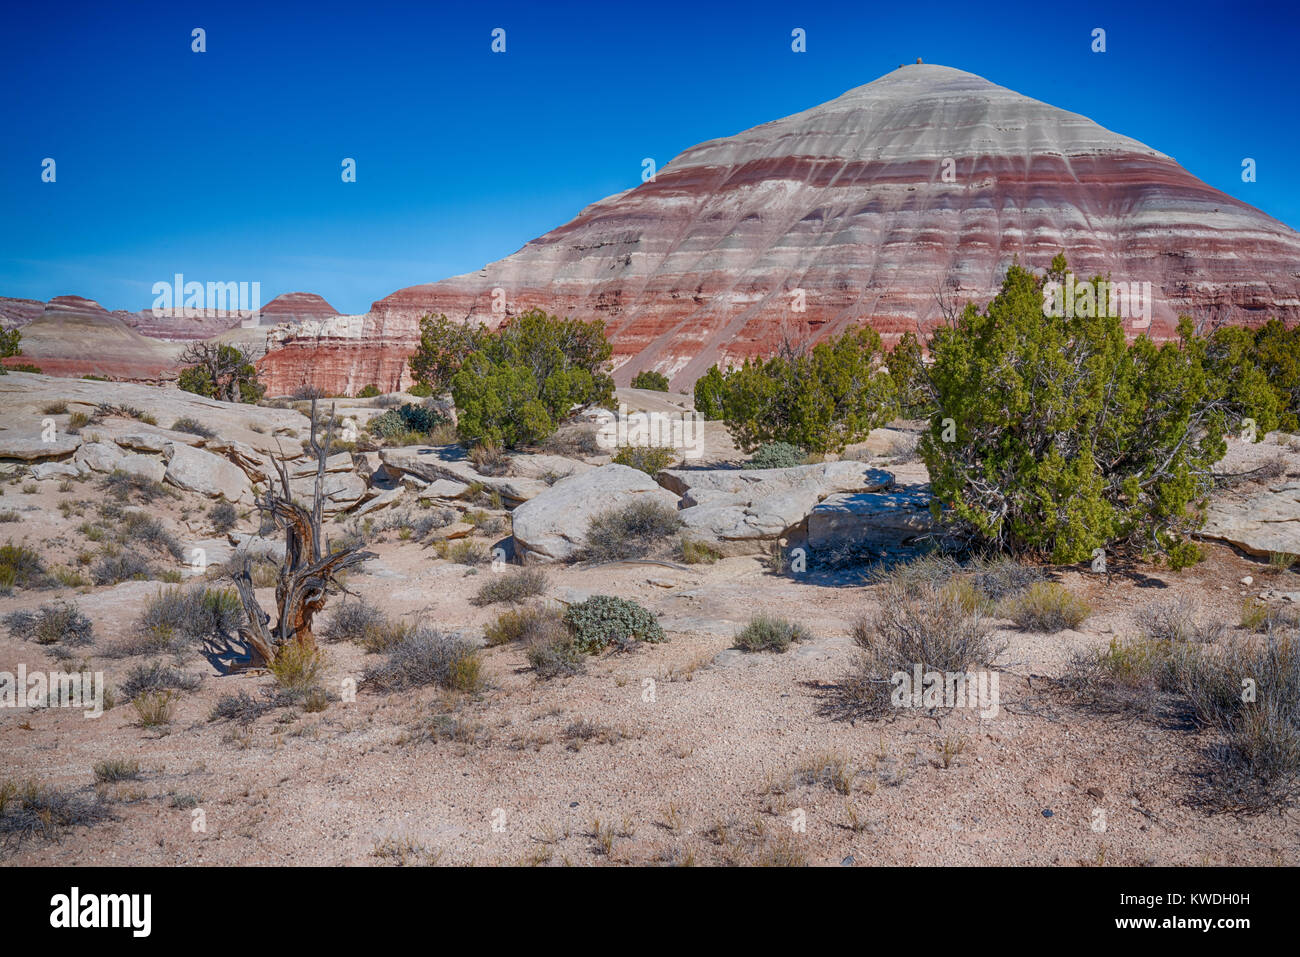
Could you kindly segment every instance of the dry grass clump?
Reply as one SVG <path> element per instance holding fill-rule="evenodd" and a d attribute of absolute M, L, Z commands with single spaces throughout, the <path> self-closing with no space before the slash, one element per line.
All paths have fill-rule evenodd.
<path fill-rule="evenodd" d="M 93 624 L 79 610 L 77 605 L 61 602 L 41 606 L 37 611 L 15 611 L 5 616 L 4 623 L 13 637 L 46 645 L 59 643 L 72 646 L 86 645 L 93 643 Z"/>
<path fill-rule="evenodd" d="M 203 680 L 201 675 L 189 673 L 156 660 L 151 662 L 134 666 L 128 673 L 119 689 L 127 700 L 132 700 L 146 693 L 169 691 L 180 691 L 191 692 L 197 690 Z"/>
<path fill-rule="evenodd" d="M 174 714 L 175 702 L 179 696 L 175 691 L 165 690 L 163 691 L 146 691 L 132 699 L 131 703 L 137 715 L 137 725 L 142 728 L 154 728 L 170 724 Z"/>
<path fill-rule="evenodd" d="M 425 626 L 419 626 L 387 650 L 387 660 L 368 669 L 363 676 L 363 682 L 385 692 L 398 691 L 433 685 L 449 690 L 471 692 L 479 690 L 484 683 L 478 649 L 471 643 L 457 637 L 443 634 Z"/>
<path fill-rule="evenodd" d="M 91 578 L 96 585 L 111 585 L 134 580 L 148 580 L 156 577 L 157 573 L 151 564 L 139 553 L 132 551 L 113 550 L 103 554 L 90 570 Z"/>
<path fill-rule="evenodd" d="M 47 587 L 50 583 L 50 577 L 47 573 L 43 559 L 38 552 L 27 546 L 10 542 L 0 546 L 0 594 L 9 594 L 14 587 L 29 588 L 38 588 Z"/>
<path fill-rule="evenodd" d="M 1263 636 L 1242 634 L 1206 641 L 1189 638 L 1155 638 L 1143 635 L 1127 639 L 1115 638 L 1104 651 L 1075 655 L 1063 680 L 1064 687 L 1090 708 L 1111 712 L 1126 712 L 1208 730 L 1214 739 L 1203 755 L 1197 800 L 1214 809 L 1248 813 L 1295 806 L 1300 800 L 1300 637 L 1290 628 L 1269 629 Z"/>
<path fill-rule="evenodd" d="M 138 780 L 141 775 L 141 768 L 139 760 L 119 758 L 111 758 L 96 763 L 92 769 L 97 783 L 113 783 L 125 780 Z"/>
<path fill-rule="evenodd" d="M 459 564 L 473 566 L 480 566 L 492 562 L 492 556 L 488 546 L 478 539 L 466 539 L 444 540 L 436 542 L 435 549 L 439 556 L 454 564 Z"/>
<path fill-rule="evenodd" d="M 713 564 L 723 557 L 722 552 L 709 543 L 684 537 L 678 544 L 678 559 L 686 564 Z"/>
<path fill-rule="evenodd" d="M 511 462 L 509 457 L 501 447 L 489 441 L 485 441 L 475 445 L 470 449 L 469 456 L 475 471 L 482 475 L 497 476 L 509 474 Z"/>
<path fill-rule="evenodd" d="M 782 653 L 786 651 L 792 643 L 811 639 L 811 635 L 803 626 L 763 611 L 754 616 L 737 635 L 735 647 L 748 652 L 772 651 Z"/>
<path fill-rule="evenodd" d="M 991 622 L 979 608 L 971 608 L 961 590 L 919 579 L 889 582 L 880 587 L 880 608 L 875 614 L 863 616 L 853 625 L 852 637 L 861 651 L 855 671 L 839 683 L 840 706 L 848 711 L 867 714 L 884 713 L 891 705 L 891 677 L 898 672 L 912 673 L 918 665 L 923 672 L 967 672 L 974 666 L 988 666 L 1005 647 L 993 639 Z"/>
<path fill-rule="evenodd" d="M 581 556 L 584 560 L 594 562 L 613 561 L 651 556 L 662 550 L 665 542 L 675 536 L 682 526 L 682 522 L 676 510 L 660 501 L 642 495 L 623 507 L 609 510 L 591 517 L 586 536 L 586 544 Z"/>
<path fill-rule="evenodd" d="M 1181 596 L 1152 602 L 1138 609 L 1135 616 L 1140 633 L 1151 640 L 1182 642 L 1186 641 L 1211 642 L 1221 639 L 1226 633 L 1226 624 L 1218 618 L 1205 619 L 1200 616 L 1197 604 L 1190 598 Z"/>
<path fill-rule="evenodd" d="M 1003 601 L 1000 606 L 1001 612 L 1025 630 L 1053 633 L 1067 629 L 1076 629 L 1092 612 L 1091 606 L 1057 582 L 1036 582 L 1024 590 Z"/>
<path fill-rule="evenodd" d="M 476 607 L 505 602 L 517 604 L 529 598 L 543 594 L 548 584 L 548 577 L 544 571 L 535 567 L 527 567 L 495 574 L 483 584 L 478 591 L 470 600 Z"/>
<path fill-rule="evenodd" d="M 321 634 L 322 639 L 328 641 L 350 641 L 360 645 L 371 653 L 383 652 L 406 637 L 411 630 L 407 624 L 391 619 L 377 607 L 364 599 L 345 601 L 336 608 Z"/>
<path fill-rule="evenodd" d="M 13 851 L 26 840 L 33 839 L 56 841 L 67 828 L 90 826 L 113 819 L 110 803 L 101 795 L 88 799 L 64 790 L 39 784 L 33 780 L 19 782 L 6 779 L 0 782 L 0 841 L 6 851 Z"/>
<path fill-rule="evenodd" d="M 161 590 L 147 601 L 130 638 L 110 650 L 110 654 L 119 657 L 160 654 L 183 654 L 209 640 L 221 644 L 236 632 L 244 620 L 242 604 L 234 588 L 176 587 Z"/>
<path fill-rule="evenodd" d="M 280 689 L 292 696 L 303 697 L 318 687 L 318 683 L 325 666 L 325 656 L 323 651 L 313 645 L 303 641 L 292 640 L 280 646 L 269 668 Z"/>
<path fill-rule="evenodd" d="M 114 470 L 101 480 L 100 487 L 120 502 L 134 501 L 144 504 L 149 504 L 161 498 L 176 498 L 177 494 L 159 482 L 137 473 Z"/>

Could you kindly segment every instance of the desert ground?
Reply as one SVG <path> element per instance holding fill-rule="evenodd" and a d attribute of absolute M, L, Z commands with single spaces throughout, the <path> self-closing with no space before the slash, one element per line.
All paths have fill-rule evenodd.
<path fill-rule="evenodd" d="M 327 702 L 275 706 L 248 720 L 213 718 L 219 699 L 275 684 L 267 672 L 220 673 L 197 648 L 142 655 L 134 641 L 142 608 L 164 588 L 219 587 L 237 546 L 272 548 L 247 489 L 274 454 L 293 452 L 295 475 L 315 470 L 300 449 L 309 421 L 298 409 L 226 405 L 171 390 L 15 374 L 0 378 L 0 541 L 35 549 L 52 581 L 0 595 L 0 618 L 59 602 L 73 602 L 94 627 L 89 644 L 37 643 L 0 626 L 0 671 L 101 670 L 112 692 L 133 669 L 159 658 L 199 680 L 176 698 L 170 721 L 147 728 L 122 692 L 100 718 L 61 707 L 0 709 L 0 781 L 34 782 L 107 807 L 102 822 L 6 843 L 4 865 L 351 864 L 617 865 L 759 863 L 829 865 L 1292 865 L 1300 863 L 1300 817 L 1293 811 L 1246 815 L 1208 811 L 1196 801 L 1209 734 L 1164 722 L 1097 713 L 1081 705 L 1058 683 L 1073 653 L 1133 632 L 1142 606 L 1180 596 L 1234 628 L 1247 597 L 1281 607 L 1300 600 L 1300 576 L 1223 539 L 1205 539 L 1206 560 L 1184 571 L 1120 561 L 1102 575 L 1082 564 L 1049 572 L 1093 608 L 1079 628 L 1040 634 L 999 619 L 1001 702 L 995 717 L 971 709 L 905 710 L 881 719 L 837 710 L 835 689 L 854 666 L 853 621 L 877 608 L 878 589 L 857 566 L 812 573 L 773 571 L 764 541 L 708 564 L 537 562 L 548 578 L 540 601 L 564 605 L 599 593 L 632 599 L 657 614 L 668 640 L 590 657 L 583 673 L 543 680 L 514 643 L 481 648 L 483 686 L 470 694 L 431 687 L 385 693 L 361 678 L 379 656 L 352 642 L 323 640 Z M 475 503 L 463 484 L 388 468 L 376 452 L 354 452 L 330 467 L 338 483 L 324 527 L 330 536 L 363 535 L 375 557 L 353 570 L 317 620 L 321 635 L 339 606 L 363 597 L 397 620 L 424 622 L 478 644 L 504 607 L 470 602 L 501 563 L 463 564 L 437 541 L 476 541 L 512 555 L 510 495 Z M 1220 494 L 1244 507 L 1300 478 L 1300 452 L 1286 435 L 1257 444 L 1232 441 L 1222 471 L 1249 474 Z M 126 456 L 141 475 L 158 476 L 187 454 L 179 446 L 217 456 L 241 472 L 220 488 L 169 470 L 164 495 L 103 511 Z M 180 558 L 156 541 L 120 540 L 118 548 L 147 556 L 151 576 L 96 586 L 91 581 L 131 510 L 154 517 L 181 548 Z M 907 487 L 924 486 L 924 466 L 906 452 L 906 428 L 883 429 L 848 453 Z M 763 610 L 797 622 L 812 635 L 783 653 L 739 651 L 736 633 Z M 701 468 L 741 462 L 720 424 L 710 423 Z M 689 399 L 619 390 L 630 407 L 684 408 Z M 336 415 L 362 421 L 384 410 L 372 400 L 339 399 Z M 235 503 L 234 527 L 219 532 L 211 508 L 225 497 Z M 421 513 L 453 512 L 446 525 L 411 534 Z M 94 767 L 118 759 L 139 765 L 116 781 Z M 207 438 L 168 427 L 188 416 L 215 433 Z M 574 452 L 571 461 L 599 467 L 609 456 Z M 274 583 L 261 580 L 261 606 L 274 610 Z M 51 418 L 61 445 L 38 447 Z M 514 475 L 530 474 L 526 453 L 510 464 Z M 77 411 L 90 420 L 68 438 Z"/>

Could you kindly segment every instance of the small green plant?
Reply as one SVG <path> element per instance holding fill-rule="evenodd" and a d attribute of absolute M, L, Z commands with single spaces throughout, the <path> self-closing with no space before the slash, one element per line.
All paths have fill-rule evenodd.
<path fill-rule="evenodd" d="M 308 643 L 294 640 L 287 642 L 279 648 L 273 661 L 270 666 L 270 670 L 280 688 L 293 695 L 304 696 L 312 689 L 316 687 L 325 665 L 324 652 Z"/>
<path fill-rule="evenodd" d="M 1001 607 L 1004 614 L 1023 629 L 1053 633 L 1066 629 L 1076 629 L 1091 613 L 1090 605 L 1056 582 L 1038 582 L 1004 602 Z"/>
<path fill-rule="evenodd" d="M 722 551 L 708 543 L 693 539 L 683 538 L 679 545 L 679 559 L 686 564 L 713 564 L 723 557 Z"/>
<path fill-rule="evenodd" d="M 93 771 L 96 781 L 100 783 L 112 783 L 127 780 L 135 780 L 140 778 L 141 770 L 139 762 L 133 759 L 111 758 L 96 763 L 93 767 Z"/>
<path fill-rule="evenodd" d="M 612 463 L 623 465 L 640 470 L 653 477 L 663 470 L 673 465 L 679 457 L 675 449 L 666 447 L 646 446 L 626 446 L 619 449 L 612 459 Z"/>
<path fill-rule="evenodd" d="M 45 587 L 50 583 L 43 560 L 35 550 L 20 544 L 16 545 L 11 542 L 0 547 L 0 591 L 6 591 L 14 587 L 31 588 Z"/>
<path fill-rule="evenodd" d="M 635 642 L 661 642 L 667 640 L 655 614 L 633 601 L 609 595 L 596 595 L 584 601 L 570 605 L 565 611 L 564 620 L 572 633 L 576 647 L 586 654 L 598 653 L 611 644 L 625 648 Z"/>
<path fill-rule="evenodd" d="M 800 448 L 787 442 L 776 441 L 765 443 L 759 446 L 749 460 L 742 464 L 744 469 L 766 469 L 794 467 L 803 464 L 807 458 L 807 452 Z"/>
<path fill-rule="evenodd" d="M 368 384 L 361 389 L 357 394 L 359 398 L 372 398 L 380 396 L 381 392 L 377 385 L 373 384 Z"/>
<path fill-rule="evenodd" d="M 808 640 L 811 636 L 803 626 L 764 612 L 753 617 L 736 637 L 736 648 L 750 652 L 770 651 L 785 652 L 793 642 Z"/>
<path fill-rule="evenodd" d="M 523 601 L 528 598 L 543 594 L 548 584 L 548 578 L 544 571 L 534 567 L 527 567 L 492 575 L 470 600 L 472 604 L 480 606 L 503 602 L 515 604 Z"/>

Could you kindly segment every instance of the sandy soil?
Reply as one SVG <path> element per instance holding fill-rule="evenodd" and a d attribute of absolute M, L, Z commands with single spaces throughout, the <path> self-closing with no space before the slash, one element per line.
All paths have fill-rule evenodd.
<path fill-rule="evenodd" d="M 68 832 L 59 844 L 26 843 L 2 860 L 7 864 L 373 864 L 394 862 L 460 864 L 752 863 L 871 864 L 1300 864 L 1300 816 L 1292 812 L 1251 817 L 1207 813 L 1193 804 L 1206 735 L 1137 721 L 1098 717 L 1075 706 L 1053 683 L 1072 653 L 1132 630 L 1134 610 L 1157 597 L 1187 595 L 1233 624 L 1244 596 L 1265 587 L 1300 590 L 1300 574 L 1264 575 L 1262 562 L 1207 544 L 1208 560 L 1180 574 L 1149 568 L 1113 568 L 1110 578 L 1069 569 L 1059 579 L 1097 609 L 1078 631 L 1034 635 L 1001 620 L 1001 711 L 989 720 L 974 711 L 906 712 L 890 720 L 842 720 L 828 709 L 829 689 L 853 664 L 850 624 L 875 604 L 875 590 L 847 575 L 814 581 L 777 577 L 751 557 L 680 569 L 651 565 L 550 568 L 549 598 L 568 602 L 601 592 L 631 598 L 661 614 L 670 642 L 590 660 L 586 674 L 547 682 L 536 678 L 516 646 L 484 649 L 487 689 L 475 695 L 361 692 L 316 714 L 282 707 L 246 726 L 207 720 L 219 695 L 269 685 L 267 675 L 220 676 L 198 655 L 183 666 L 205 678 L 198 691 L 182 696 L 169 728 L 142 730 L 130 705 L 120 704 L 95 720 L 68 709 L 0 710 L 0 778 L 26 779 L 92 794 L 95 762 L 119 756 L 141 761 L 140 779 L 98 786 L 115 799 L 115 822 Z M 501 610 L 467 602 L 491 570 L 454 565 L 391 535 L 372 548 L 379 556 L 347 584 L 394 615 L 418 616 L 475 637 Z M 72 564 L 89 545 L 78 530 L 100 496 L 92 479 L 60 491 L 59 481 L 5 484 L 0 509 L 15 509 L 21 520 L 0 526 L 0 539 L 38 544 L 48 563 Z M 63 598 L 75 600 L 95 625 L 96 645 L 79 651 L 114 686 L 139 659 L 104 658 L 104 650 L 129 634 L 143 601 L 164 585 L 129 581 L 116 586 L 16 592 L 0 599 L 0 615 Z M 732 651 L 736 630 L 760 609 L 798 620 L 816 635 L 783 655 Z M 152 507 L 183 538 L 211 536 L 200 499 L 184 497 Z M 18 640 L 0 631 L 0 670 L 59 668 L 43 646 Z M 359 677 L 371 657 L 350 644 L 330 644 L 326 688 Z M 420 741 L 414 731 L 438 712 L 461 718 L 466 741 Z M 839 784 L 802 783 L 808 769 L 843 766 Z M 1232 462 L 1249 464 L 1264 452 L 1234 446 Z M 591 723 L 587 741 L 565 736 L 575 722 Z"/>

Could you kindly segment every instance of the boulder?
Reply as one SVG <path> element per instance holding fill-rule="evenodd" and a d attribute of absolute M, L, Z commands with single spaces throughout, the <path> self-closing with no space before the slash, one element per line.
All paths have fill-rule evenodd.
<path fill-rule="evenodd" d="M 82 467 L 71 461 L 56 461 L 52 462 L 42 462 L 30 467 L 30 476 L 37 480 L 42 480 L 56 478 L 76 478 L 84 474 Z"/>
<path fill-rule="evenodd" d="M 83 442 L 74 454 L 73 461 L 84 468 L 97 472 L 105 473 L 114 471 L 124 457 L 124 452 L 118 445 L 109 441 Z"/>
<path fill-rule="evenodd" d="M 515 553 L 525 562 L 560 561 L 573 558 L 583 546 L 589 519 L 597 513 L 625 506 L 635 500 L 647 497 L 676 509 L 677 496 L 661 487 L 644 472 L 621 465 L 610 464 L 589 470 L 559 481 L 517 507 L 512 514 Z"/>
<path fill-rule="evenodd" d="M 1206 521 L 1201 531 L 1202 536 L 1230 542 L 1252 555 L 1267 556 L 1272 553 L 1300 555 L 1300 483 L 1292 482 L 1279 485 L 1237 501 L 1221 501 L 1211 504 L 1206 510 Z"/>
<path fill-rule="evenodd" d="M 131 453 L 123 456 L 118 462 L 116 468 L 121 471 L 142 476 L 157 482 L 163 481 L 166 471 L 166 465 L 156 456 L 137 453 Z"/>
<path fill-rule="evenodd" d="M 447 479 L 436 479 L 429 482 L 418 494 L 418 498 L 422 500 L 435 499 L 454 499 L 459 497 L 469 489 L 469 485 L 458 481 Z"/>
<path fill-rule="evenodd" d="M 177 443 L 170 443 L 163 449 L 168 462 L 164 475 L 165 481 L 179 488 L 216 498 L 220 496 L 233 503 L 253 501 L 253 495 L 249 479 L 242 470 L 225 459 L 206 451 Z"/>
<path fill-rule="evenodd" d="M 405 495 L 407 489 L 403 486 L 399 485 L 367 501 L 356 510 L 355 514 L 359 516 L 393 504 Z"/>
<path fill-rule="evenodd" d="M 893 485 L 893 475 L 887 471 L 872 469 L 859 462 L 841 461 L 789 468 L 744 470 L 726 469 L 688 470 L 666 470 L 658 475 L 659 483 L 682 496 L 682 520 L 697 537 L 713 541 L 729 554 L 762 550 L 764 543 L 792 535 L 818 503 L 829 496 L 842 493 L 876 491 Z"/>
<path fill-rule="evenodd" d="M 484 475 L 475 470 L 462 447 L 457 445 L 440 447 L 414 446 L 381 450 L 380 456 L 387 469 L 411 474 L 431 482 L 438 479 L 447 479 L 468 485 L 476 483 L 499 493 L 508 508 L 532 498 L 551 487 L 539 478 Z"/>
<path fill-rule="evenodd" d="M 927 532 L 932 528 L 933 521 L 929 508 L 932 498 L 928 492 L 912 489 L 877 493 L 843 493 L 830 496 L 814 507 L 807 515 L 807 544 L 812 551 L 852 544 L 896 543 Z"/>
<path fill-rule="evenodd" d="M 324 499 L 322 506 L 323 514 L 329 515 L 345 511 L 363 499 L 367 491 L 367 486 L 364 480 L 353 471 L 345 472 L 327 472 L 322 483 L 322 495 Z M 290 488 L 294 497 L 310 507 L 315 493 L 315 473 L 308 477 L 290 478 Z"/>
<path fill-rule="evenodd" d="M 14 458 L 28 461 L 51 458 L 61 458 L 75 452 L 82 443 L 80 435 L 70 434 L 61 429 L 56 429 L 50 441 L 44 441 L 44 433 L 37 420 L 37 427 L 21 429 L 7 428 L 0 432 L 0 458 Z"/>

